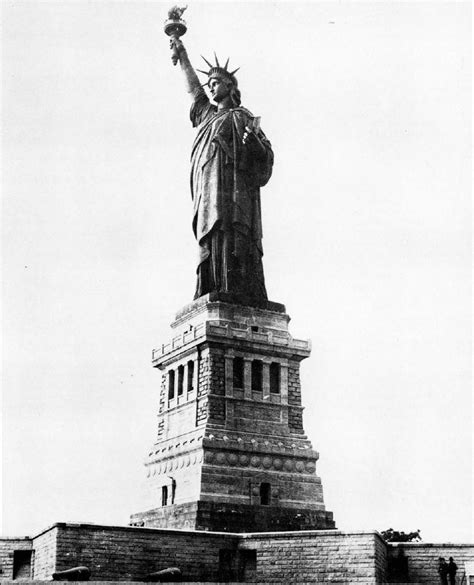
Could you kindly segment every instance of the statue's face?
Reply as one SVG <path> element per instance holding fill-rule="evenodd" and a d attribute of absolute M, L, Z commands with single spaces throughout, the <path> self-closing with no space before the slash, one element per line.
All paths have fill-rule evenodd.
<path fill-rule="evenodd" d="M 218 103 L 228 96 L 230 92 L 230 88 L 224 80 L 219 77 L 213 77 L 208 80 L 208 85 L 213 101 Z"/>

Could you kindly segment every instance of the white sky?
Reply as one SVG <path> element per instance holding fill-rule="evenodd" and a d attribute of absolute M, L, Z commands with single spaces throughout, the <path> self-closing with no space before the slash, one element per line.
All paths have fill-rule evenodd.
<path fill-rule="evenodd" d="M 305 429 L 321 456 L 319 464 L 327 506 L 341 529 L 420 530 L 425 541 L 472 540 L 470 272 L 471 9 L 469 3 L 334 2 L 268 3 L 191 2 L 185 15 L 189 29 L 184 39 L 194 64 L 202 69 L 201 53 L 209 58 L 213 50 L 237 68 L 244 105 L 259 116 L 275 151 L 274 177 L 262 191 L 266 280 L 270 299 L 287 304 L 293 336 L 313 339 L 313 356 L 302 365 Z M 125 524 L 138 505 L 144 457 L 154 437 L 160 375 L 150 367 L 151 349 L 169 338 L 172 317 L 193 296 L 195 245 L 191 230 L 189 155 L 194 133 L 188 118 L 189 104 L 179 69 L 173 67 L 162 23 L 172 2 L 31 2 L 3 0 L 3 242 L 4 534 L 31 535 L 57 520 Z"/>

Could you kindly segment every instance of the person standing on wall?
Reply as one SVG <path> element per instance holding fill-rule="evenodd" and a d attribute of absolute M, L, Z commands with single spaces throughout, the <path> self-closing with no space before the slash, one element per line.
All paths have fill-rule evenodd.
<path fill-rule="evenodd" d="M 449 557 L 449 562 L 447 566 L 447 571 L 449 579 L 449 584 L 451 585 L 455 585 L 456 581 L 456 573 L 458 568 L 455 562 L 454 561 L 453 557 Z"/>
<path fill-rule="evenodd" d="M 438 569 L 438 573 L 440 577 L 440 581 L 442 585 L 448 585 L 448 565 L 443 557 L 440 557 L 439 560 Z"/>

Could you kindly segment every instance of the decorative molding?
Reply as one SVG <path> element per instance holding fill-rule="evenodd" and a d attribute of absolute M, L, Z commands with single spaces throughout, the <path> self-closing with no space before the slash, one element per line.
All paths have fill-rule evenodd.
<path fill-rule="evenodd" d="M 192 466 L 202 464 L 203 460 L 203 453 L 198 451 L 197 451 L 183 455 L 171 457 L 159 462 L 155 462 L 147 464 L 147 472 L 146 477 L 157 476 L 170 473 L 170 472 L 180 470 Z"/>
<path fill-rule="evenodd" d="M 314 474 L 316 470 L 316 465 L 314 461 L 301 460 L 292 458 L 278 457 L 267 455 L 265 456 L 241 454 L 239 455 L 234 452 L 222 451 L 204 450 L 204 463 L 207 465 L 214 465 L 220 467 L 229 465 L 233 467 L 239 466 L 242 467 L 281 472 Z"/>

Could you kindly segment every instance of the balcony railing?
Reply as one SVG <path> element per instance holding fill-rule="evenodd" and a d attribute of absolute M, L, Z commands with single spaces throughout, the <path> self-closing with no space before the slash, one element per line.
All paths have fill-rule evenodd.
<path fill-rule="evenodd" d="M 267 343 L 284 347 L 291 347 L 305 351 L 311 351 L 311 342 L 308 340 L 303 340 L 293 339 L 289 333 L 274 330 L 262 331 L 255 331 L 251 326 L 244 328 L 235 326 L 230 323 L 207 321 L 197 325 L 172 338 L 169 343 L 163 344 L 152 352 L 152 361 L 155 361 L 175 350 L 179 349 L 190 343 L 208 335 L 239 339 L 256 342 Z"/>

